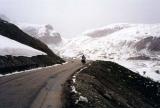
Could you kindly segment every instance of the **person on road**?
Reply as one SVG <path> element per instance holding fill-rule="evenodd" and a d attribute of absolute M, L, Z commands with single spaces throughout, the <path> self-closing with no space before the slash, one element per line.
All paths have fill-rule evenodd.
<path fill-rule="evenodd" d="M 83 54 L 82 56 L 82 57 L 81 61 L 83 65 L 84 64 L 86 63 L 86 58 Z"/>

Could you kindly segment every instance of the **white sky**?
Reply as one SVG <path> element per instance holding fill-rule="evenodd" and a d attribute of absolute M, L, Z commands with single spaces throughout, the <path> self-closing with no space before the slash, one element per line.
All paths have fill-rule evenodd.
<path fill-rule="evenodd" d="M 64 37 L 72 37 L 77 35 L 86 30 L 103 26 L 113 23 L 121 23 L 125 22 L 132 23 L 160 23 L 160 0 L 0 0 L 0 12 L 1 14 L 5 14 L 7 16 L 12 20 L 19 22 L 35 23 L 40 24 L 52 24 L 56 30 L 60 32 Z"/>

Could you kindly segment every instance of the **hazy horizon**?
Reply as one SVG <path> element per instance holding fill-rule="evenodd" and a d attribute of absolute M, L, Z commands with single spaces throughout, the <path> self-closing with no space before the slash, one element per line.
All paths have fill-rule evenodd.
<path fill-rule="evenodd" d="M 160 21 L 160 6 L 159 8 L 160 1 L 158 0 L 1 0 L 0 3 L 0 14 L 4 14 L 12 20 L 17 22 L 21 22 L 39 24 L 52 24 L 56 31 L 60 32 L 64 37 L 73 37 L 85 31 L 86 30 L 104 26 L 109 24 L 116 23 L 159 23 Z"/>

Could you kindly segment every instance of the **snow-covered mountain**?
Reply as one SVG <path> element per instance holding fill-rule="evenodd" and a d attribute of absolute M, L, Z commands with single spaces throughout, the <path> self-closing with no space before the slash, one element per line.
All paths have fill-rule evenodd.
<path fill-rule="evenodd" d="M 57 45 L 62 43 L 62 39 L 60 33 L 56 32 L 53 27 L 54 26 L 47 24 L 49 25 L 43 25 L 33 24 L 21 23 L 16 24 L 25 32 L 30 35 L 40 40 L 48 45 Z"/>
<path fill-rule="evenodd" d="M 32 48 L 32 47 L 27 46 L 18 42 L 8 38 L 1 35 L 0 36 L 0 56 L 12 55 L 13 56 L 23 56 L 30 57 L 40 55 L 46 55 L 46 53 L 40 51 Z"/>
<path fill-rule="evenodd" d="M 96 60 L 110 60 L 118 63 L 136 72 L 139 72 L 142 76 L 146 71 L 146 77 L 148 77 L 152 78 L 157 81 L 160 81 L 160 75 L 155 74 L 160 70 L 159 62 L 160 54 L 160 24 L 114 24 L 104 27 L 87 31 L 83 33 L 75 38 L 72 39 L 66 44 L 61 48 L 59 52 L 62 57 L 73 57 L 80 58 L 82 54 L 86 54 L 87 59 Z"/>
<path fill-rule="evenodd" d="M 61 47 L 66 43 L 67 39 L 66 39 L 62 37 L 61 37 L 60 33 L 54 30 L 53 26 L 49 24 L 45 25 L 34 24 L 22 23 L 17 23 L 16 25 L 20 27 L 24 32 L 37 39 L 40 40 L 48 46 L 51 50 L 57 54 L 59 54 L 58 52 L 60 47 Z"/>
<path fill-rule="evenodd" d="M 87 55 L 89 59 L 140 59 L 157 59 L 159 58 L 160 44 L 158 44 L 160 41 L 160 24 L 155 24 L 151 25 L 147 24 L 113 24 L 115 25 L 111 25 L 101 28 L 82 33 L 83 34 L 71 40 L 60 50 L 60 54 L 63 56 L 77 57 L 82 54 L 82 53 Z"/>

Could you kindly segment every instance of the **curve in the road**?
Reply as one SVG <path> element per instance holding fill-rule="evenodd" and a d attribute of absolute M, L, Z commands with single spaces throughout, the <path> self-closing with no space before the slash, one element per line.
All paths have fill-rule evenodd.
<path fill-rule="evenodd" d="M 80 62 L 75 60 L 66 64 L 60 65 L 55 67 L 55 66 L 44 68 L 38 70 L 34 70 L 30 72 L 22 73 L 9 76 L 3 77 L 0 78 L 0 108 L 30 108 L 28 107 L 35 108 L 55 108 L 61 106 L 61 100 L 60 98 L 62 90 L 62 84 L 66 81 L 69 76 L 73 74 L 76 70 L 83 67 L 83 66 Z"/>

